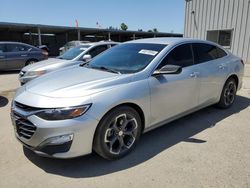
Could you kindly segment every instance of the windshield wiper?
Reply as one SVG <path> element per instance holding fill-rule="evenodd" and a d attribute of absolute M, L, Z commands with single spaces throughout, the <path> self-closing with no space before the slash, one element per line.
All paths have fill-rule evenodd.
<path fill-rule="evenodd" d="M 82 67 L 88 65 L 88 63 L 86 62 L 84 62 L 79 65 L 80 66 Z"/>
<path fill-rule="evenodd" d="M 102 66 L 100 67 L 92 67 L 90 68 L 102 70 L 114 73 L 118 74 L 122 74 L 120 72 L 113 69 Z"/>

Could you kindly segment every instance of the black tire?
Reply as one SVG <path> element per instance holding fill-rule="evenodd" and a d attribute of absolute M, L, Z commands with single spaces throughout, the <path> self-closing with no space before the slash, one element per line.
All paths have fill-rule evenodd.
<path fill-rule="evenodd" d="M 137 143 L 140 137 L 142 129 L 141 120 L 140 116 L 136 110 L 128 106 L 121 106 L 112 110 L 105 115 L 99 123 L 95 133 L 93 147 L 94 151 L 101 156 L 106 159 L 111 160 L 115 160 L 123 157 L 133 150 Z"/>
<path fill-rule="evenodd" d="M 27 61 L 25 65 L 27 65 L 25 66 L 33 64 L 39 61 L 35 59 L 31 59 Z"/>
<path fill-rule="evenodd" d="M 219 104 L 218 102 L 217 107 L 224 108 L 224 109 L 228 108 L 232 106 L 236 97 L 237 87 L 237 86 L 236 82 L 234 78 L 229 78 L 224 85 L 223 89 L 221 94 Z"/>

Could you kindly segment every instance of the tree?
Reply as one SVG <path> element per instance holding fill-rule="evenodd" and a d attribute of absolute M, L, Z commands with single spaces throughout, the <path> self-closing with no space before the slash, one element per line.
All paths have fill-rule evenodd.
<path fill-rule="evenodd" d="M 154 32 L 158 32 L 158 29 L 157 28 L 153 28 L 152 32 L 153 31 Z"/>
<path fill-rule="evenodd" d="M 149 32 L 154 32 L 151 30 L 151 29 L 147 31 Z"/>
<path fill-rule="evenodd" d="M 120 28 L 125 31 L 129 28 L 128 27 L 125 23 L 121 23 L 121 24 Z"/>

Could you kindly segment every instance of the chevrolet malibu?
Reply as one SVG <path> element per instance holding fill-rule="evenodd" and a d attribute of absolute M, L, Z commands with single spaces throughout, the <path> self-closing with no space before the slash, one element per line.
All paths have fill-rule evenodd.
<path fill-rule="evenodd" d="M 234 103 L 237 90 L 241 89 L 244 66 L 243 61 L 218 45 L 211 42 L 191 39 L 175 38 L 154 38 L 137 40 L 124 43 L 113 48 L 94 58 L 88 63 L 53 72 L 40 77 L 26 84 L 18 90 L 12 103 L 11 115 L 17 139 L 26 147 L 40 155 L 58 158 L 70 158 L 85 155 L 94 151 L 105 159 L 114 160 L 120 158 L 128 154 L 138 143 L 141 134 L 205 107 L 215 104 L 222 108 L 228 108 Z"/>

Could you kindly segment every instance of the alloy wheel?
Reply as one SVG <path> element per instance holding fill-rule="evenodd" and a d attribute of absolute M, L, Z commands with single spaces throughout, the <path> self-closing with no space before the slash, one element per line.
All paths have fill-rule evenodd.
<path fill-rule="evenodd" d="M 229 82 L 226 87 L 224 92 L 224 96 L 225 104 L 229 106 L 230 105 L 234 102 L 236 90 L 236 87 L 234 82 Z"/>
<path fill-rule="evenodd" d="M 108 148 L 110 153 L 118 155 L 125 152 L 131 148 L 135 142 L 138 129 L 138 125 L 136 119 L 130 115 L 124 113 L 115 117 L 108 127 L 108 128 L 105 133 L 104 140 L 105 143 Z"/>

